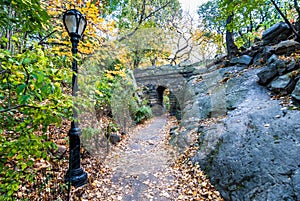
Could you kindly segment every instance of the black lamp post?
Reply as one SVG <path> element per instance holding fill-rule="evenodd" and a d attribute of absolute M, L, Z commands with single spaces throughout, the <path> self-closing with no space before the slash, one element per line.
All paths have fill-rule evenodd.
<path fill-rule="evenodd" d="M 74 187 L 79 187 L 87 183 L 87 174 L 80 166 L 80 139 L 81 131 L 79 127 L 77 110 L 73 109 L 73 120 L 71 124 L 71 128 L 68 134 L 69 136 L 70 151 L 69 168 L 65 177 L 66 182 L 70 182 Z M 77 10 L 72 9 L 65 12 L 63 16 L 63 22 L 66 29 L 70 37 L 72 45 L 72 54 L 75 55 L 78 51 L 77 47 L 80 40 L 86 27 L 87 22 L 84 16 Z M 73 76 L 72 79 L 72 96 L 75 97 L 78 90 L 77 75 L 78 71 L 77 66 L 77 61 L 75 58 L 72 63 Z"/>

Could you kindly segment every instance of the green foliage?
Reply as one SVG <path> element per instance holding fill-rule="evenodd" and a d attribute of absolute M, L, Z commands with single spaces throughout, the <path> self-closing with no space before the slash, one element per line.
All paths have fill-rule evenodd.
<path fill-rule="evenodd" d="M 70 81 L 70 71 L 65 67 L 69 66 L 70 61 L 63 57 L 58 57 L 46 49 L 37 45 L 35 41 L 42 38 L 48 25 L 49 17 L 41 2 L 37 0 L 5 0 L 0 2 L 0 73 L 0 200 L 14 200 L 15 192 L 18 191 L 24 181 L 34 183 L 35 169 L 34 164 L 41 159 L 49 160 L 49 156 L 48 151 L 56 148 L 55 144 L 51 142 L 46 133 L 47 129 L 50 124 L 59 124 L 63 118 L 71 118 L 72 110 L 72 99 L 62 91 Z"/>
<path fill-rule="evenodd" d="M 15 29 L 21 30 L 22 33 L 29 32 L 30 34 L 39 33 L 44 29 L 46 24 L 49 19 L 47 12 L 42 6 L 40 0 L 2 0 L 0 4 L 0 27 L 9 27 L 10 30 Z"/>
<path fill-rule="evenodd" d="M 157 26 L 164 26 L 172 18 L 173 18 L 175 13 L 177 13 L 180 8 L 179 0 L 156 0 L 152 1 L 136 0 L 126 0 L 122 1 L 119 1 L 119 9 L 113 15 L 118 19 L 119 23 L 118 22 L 119 27 L 125 31 L 131 30 L 140 25 L 145 24 L 151 24 Z"/>
<path fill-rule="evenodd" d="M 165 107 L 167 111 L 170 111 L 170 100 L 168 95 L 166 93 L 163 97 L 163 102 Z"/>
<path fill-rule="evenodd" d="M 150 117 L 150 113 L 146 111 L 144 107 L 145 105 L 137 94 L 137 90 L 134 84 L 134 79 L 131 70 L 125 68 L 123 64 L 120 60 L 112 59 L 108 57 L 101 61 L 94 59 L 99 57 L 92 57 L 84 63 L 85 67 L 85 74 L 79 77 L 84 80 L 79 82 L 81 90 L 87 95 L 90 91 L 94 91 L 94 93 L 89 95 L 94 97 L 92 102 L 96 102 L 96 111 L 100 116 L 107 115 L 111 115 L 113 119 L 117 122 L 124 132 L 135 122 L 139 122 Z M 101 56 L 106 53 L 100 52 Z M 82 99 L 87 99 L 87 97 Z"/>
<path fill-rule="evenodd" d="M 49 159 L 47 150 L 55 148 L 54 144 L 50 142 L 45 133 L 49 125 L 54 123 L 59 124 L 63 118 L 71 118 L 67 115 L 72 113 L 70 109 L 72 106 L 72 99 L 67 95 L 63 93 L 61 85 L 64 80 L 70 79 L 69 75 L 71 74 L 68 70 L 59 65 L 64 65 L 64 59 L 52 61 L 50 54 L 36 45 L 32 51 L 28 50 L 21 54 L 12 55 L 9 51 L 1 49 L 0 52 L 0 98 L 0 153 L 1 157 L 0 178 L 0 194 L 1 198 L 6 199 L 12 196 L 14 192 L 18 190 L 20 183 L 23 179 L 33 182 L 34 172 L 33 166 L 36 159 Z"/>
<path fill-rule="evenodd" d="M 150 106 L 146 106 L 144 105 L 140 107 L 134 112 L 134 120 L 136 124 L 141 123 L 146 120 L 152 117 L 152 112 Z"/>
<path fill-rule="evenodd" d="M 49 16 L 46 11 L 41 4 L 41 1 L 37 0 L 2 0 L 0 3 L 0 47 L 9 50 L 13 53 L 17 52 L 20 53 L 24 51 L 27 48 L 33 45 L 34 41 L 42 38 L 46 32 L 44 31 L 47 27 L 49 19 Z"/>
<path fill-rule="evenodd" d="M 220 16 L 220 10 L 218 4 L 218 0 L 211 0 L 213 1 L 208 1 L 207 3 L 200 5 L 197 12 L 199 17 L 206 29 L 210 31 L 211 32 L 216 32 L 220 34 L 223 34 L 225 30 L 226 25 L 224 20 L 219 20 Z"/>
<path fill-rule="evenodd" d="M 178 0 L 157 0 L 153 1 L 137 0 L 126 0 L 119 3 L 119 10 L 114 13 L 118 21 L 117 25 L 120 38 L 118 41 L 121 42 L 120 46 L 126 49 L 127 54 L 125 56 L 129 58 L 131 67 L 136 68 L 141 66 L 159 65 L 164 62 L 168 62 L 167 58 L 171 53 L 170 48 L 167 44 L 170 40 L 165 36 L 170 36 L 170 34 L 166 32 L 175 28 L 171 25 L 173 20 L 180 14 L 180 5 Z"/>
<path fill-rule="evenodd" d="M 247 0 L 243 1 L 237 0 L 212 0 L 214 1 L 209 1 L 205 4 L 201 5 L 198 10 L 198 14 L 207 29 L 212 32 L 224 33 L 226 29 L 234 32 L 236 40 L 236 44 L 240 47 L 244 45 L 245 46 L 251 45 L 256 37 L 259 36 L 260 32 L 271 26 L 277 22 L 282 21 L 278 13 L 275 8 L 270 1 L 264 0 Z M 291 8 L 293 8 L 293 2 L 284 0 L 282 1 L 277 1 L 281 8 L 288 15 L 293 19 L 298 18 L 295 16 L 296 10 Z M 229 16 L 233 16 L 231 22 L 226 27 L 226 23 L 225 23 Z"/>
<path fill-rule="evenodd" d="M 128 73 L 125 79 L 119 79 L 119 80 L 114 86 L 112 93 L 111 101 L 112 115 L 114 119 L 121 127 L 123 132 L 127 132 L 127 128 L 131 126 L 132 124 L 132 108 L 135 108 L 137 104 L 137 100 L 134 98 L 135 90 L 133 83 L 133 81 L 130 75 L 130 71 L 126 72 Z"/>
<path fill-rule="evenodd" d="M 63 119 L 72 119 L 73 99 L 70 95 L 71 72 L 69 59 L 58 52 L 48 50 L 50 44 L 58 43 L 55 39 L 63 37 L 57 35 L 62 34 L 61 27 L 57 26 L 59 31 L 46 30 L 49 26 L 49 17 L 45 9 L 48 1 L 28 0 L 5 0 L 0 2 L 0 56 L 0 200 L 13 200 L 23 181 L 34 183 L 35 169 L 35 164 L 41 159 L 49 160 L 48 151 L 57 147 L 49 138 L 47 131 L 49 125 L 54 124 L 59 125 Z M 92 110 L 96 107 L 100 110 L 106 109 L 111 111 L 117 122 L 123 127 L 129 126 L 126 122 L 126 118 L 139 122 L 151 116 L 151 109 L 144 105 L 136 94 L 136 90 L 129 71 L 124 66 L 126 57 L 106 54 L 107 57 L 93 60 L 87 60 L 84 70 L 79 68 L 79 81 L 80 89 L 76 98 L 76 109 L 80 111 Z M 143 5 L 147 1 L 135 0 L 118 1 L 114 0 L 101 1 L 106 9 L 103 14 L 109 18 L 116 19 L 117 26 L 121 34 L 125 36 L 140 27 L 148 28 L 159 27 L 165 27 L 167 23 L 179 9 L 179 1 L 159 0 Z M 91 127 L 83 128 L 84 139 L 89 140 L 98 133 L 98 129 Z M 162 48 L 150 47 L 141 57 L 146 57 L 149 52 L 154 52 L 158 49 L 160 54 Z M 65 40 L 61 45 L 70 45 Z M 84 37 L 85 42 L 93 39 Z M 37 44 L 43 44 L 48 46 L 41 47 Z M 127 52 L 120 55 L 132 55 Z M 86 54 L 92 51 L 81 51 Z M 60 5 L 65 6 L 63 0 Z M 94 49 L 89 46 L 89 50 Z M 93 2 L 96 6 L 97 1 Z M 97 16 L 93 14 L 98 20 Z"/>

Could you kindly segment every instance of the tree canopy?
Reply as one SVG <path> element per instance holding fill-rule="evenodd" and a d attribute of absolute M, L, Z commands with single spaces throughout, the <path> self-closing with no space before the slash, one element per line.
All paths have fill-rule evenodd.
<path fill-rule="evenodd" d="M 71 94 L 71 72 L 70 68 L 72 60 L 76 59 L 79 64 L 79 74 L 82 91 L 79 92 L 77 109 L 90 107 L 108 116 L 113 123 L 108 125 L 120 124 L 119 128 L 124 130 L 126 126 L 124 122 L 124 114 L 137 121 L 150 116 L 146 103 L 133 95 L 137 90 L 132 81 L 130 70 L 138 67 L 168 64 L 176 64 L 189 60 L 194 50 L 202 59 L 211 58 L 214 53 L 224 53 L 225 36 L 233 56 L 244 47 L 248 47 L 256 41 L 264 30 L 279 21 L 284 21 L 292 27 L 299 41 L 298 33 L 300 25 L 300 12 L 298 1 L 278 0 L 211 0 L 199 7 L 198 14 L 201 22 L 197 23 L 189 14 L 184 15 L 178 0 L 100 0 L 1 0 L 0 5 L 0 190 L 0 200 L 12 200 L 16 197 L 16 193 L 24 180 L 34 183 L 34 166 L 41 160 L 50 160 L 52 156 L 50 152 L 57 148 L 48 131 L 50 126 L 59 126 L 64 121 L 72 121 L 72 108 L 75 107 Z M 87 28 L 79 45 L 79 55 L 71 55 L 71 45 L 68 34 L 63 27 L 62 16 L 65 10 L 76 8 L 87 17 Z M 114 114 L 118 120 L 112 118 Z M 122 108 L 118 103 L 122 103 Z"/>
<path fill-rule="evenodd" d="M 266 0 L 262 1 L 258 0 L 248 0 L 244 1 L 232 0 L 212 0 L 200 6 L 198 10 L 199 17 L 208 30 L 222 34 L 229 31 L 234 33 L 235 44 L 239 47 L 243 46 L 248 47 L 254 42 L 255 38 L 259 37 L 262 31 L 276 23 L 276 22 L 283 21 L 289 22 L 297 24 L 296 22 L 299 21 L 299 7 L 297 1 L 290 1 L 282 0 L 272 1 Z M 228 21 L 229 17 L 232 19 Z"/>

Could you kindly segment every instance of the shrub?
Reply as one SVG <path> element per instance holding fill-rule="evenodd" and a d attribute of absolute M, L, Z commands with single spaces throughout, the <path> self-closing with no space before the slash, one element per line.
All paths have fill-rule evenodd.
<path fill-rule="evenodd" d="M 150 106 L 142 105 L 144 106 L 139 107 L 134 113 L 134 120 L 136 124 L 141 123 L 150 118 L 153 116 L 152 113 Z"/>

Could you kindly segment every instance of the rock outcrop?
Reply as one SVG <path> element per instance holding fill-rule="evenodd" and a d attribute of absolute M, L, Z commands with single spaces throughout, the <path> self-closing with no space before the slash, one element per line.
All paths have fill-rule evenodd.
<path fill-rule="evenodd" d="M 262 37 L 263 43 L 264 45 L 277 43 L 283 41 L 283 40 L 287 40 L 291 33 L 292 32 L 286 23 L 282 22 L 281 22 L 272 26 L 267 30 L 263 32 Z"/>
<path fill-rule="evenodd" d="M 191 160 L 200 164 L 207 174 L 212 182 L 226 200 L 248 201 L 253 200 L 261 201 L 270 200 L 300 200 L 300 127 L 297 121 L 300 120 L 300 113 L 295 105 L 291 104 L 293 99 L 295 104 L 300 102 L 300 88 L 299 73 L 300 59 L 281 59 L 280 55 L 289 55 L 299 48 L 299 43 L 292 41 L 285 41 L 291 33 L 283 22 L 264 32 L 262 43 L 251 48 L 238 58 L 216 64 L 204 70 L 200 67 L 202 73 L 189 78 L 187 85 L 194 89 L 190 101 L 186 102 L 182 110 L 181 129 L 172 130 L 172 144 L 177 145 L 181 151 L 192 142 L 192 133 L 199 133 L 198 143 L 199 149 L 197 153 Z M 201 123 L 203 119 L 218 117 L 215 122 L 208 125 Z M 281 99 L 274 99 L 279 95 L 286 95 Z"/>
<path fill-rule="evenodd" d="M 300 113 L 294 110 L 290 110 L 281 106 L 279 100 L 270 100 L 269 92 L 263 87 L 258 85 L 256 74 L 260 70 L 255 69 L 245 72 L 240 78 L 236 78 L 247 91 L 243 93 L 243 96 L 239 96 L 239 100 L 232 111 L 228 111 L 226 116 L 211 126 L 199 125 L 201 134 L 198 141 L 199 150 L 196 155 L 191 161 L 198 162 L 209 176 L 212 182 L 221 193 L 223 197 L 227 200 L 300 200 L 298 185 L 300 174 L 300 163 L 298 159 L 300 152 L 299 148 L 300 140 L 299 132 L 300 126 L 294 121 L 300 118 Z M 226 96 L 227 100 L 230 100 L 230 96 Z"/>

